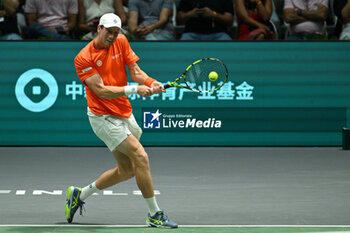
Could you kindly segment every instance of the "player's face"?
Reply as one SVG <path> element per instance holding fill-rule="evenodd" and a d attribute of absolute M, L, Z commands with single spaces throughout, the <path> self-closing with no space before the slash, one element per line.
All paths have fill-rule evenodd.
<path fill-rule="evenodd" d="M 104 28 L 101 28 L 99 36 L 101 36 L 100 38 L 105 46 L 108 47 L 112 45 L 116 39 L 119 33 L 120 29 L 116 27 L 107 28 L 103 27 Z"/>

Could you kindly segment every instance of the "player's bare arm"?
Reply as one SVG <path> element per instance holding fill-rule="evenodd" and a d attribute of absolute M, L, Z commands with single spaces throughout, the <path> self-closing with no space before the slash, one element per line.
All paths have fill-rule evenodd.
<path fill-rule="evenodd" d="M 111 99 L 121 97 L 125 95 L 124 92 L 124 87 L 112 86 L 105 86 L 101 77 L 99 74 L 94 74 L 85 80 L 86 85 L 100 98 L 105 99 Z"/>
<path fill-rule="evenodd" d="M 145 80 L 150 77 L 143 71 L 141 69 L 136 62 L 128 66 L 130 73 L 132 79 L 136 82 L 140 84 L 144 84 Z"/>
<path fill-rule="evenodd" d="M 98 74 L 94 74 L 85 80 L 85 82 L 90 89 L 100 98 L 105 99 L 112 99 L 121 97 L 126 95 L 124 86 L 108 86 L 104 85 L 103 81 L 100 75 Z M 138 94 L 144 97 L 148 97 L 152 95 L 152 93 L 151 88 L 144 86 L 137 86 L 137 94 Z"/>
<path fill-rule="evenodd" d="M 146 79 L 151 78 L 142 70 L 141 69 L 136 62 L 130 65 L 129 64 L 129 69 L 131 77 L 134 81 L 140 84 L 145 84 Z M 162 84 L 159 82 L 155 80 L 151 85 L 151 89 L 153 94 L 164 92 L 166 92 L 165 91 Z"/>

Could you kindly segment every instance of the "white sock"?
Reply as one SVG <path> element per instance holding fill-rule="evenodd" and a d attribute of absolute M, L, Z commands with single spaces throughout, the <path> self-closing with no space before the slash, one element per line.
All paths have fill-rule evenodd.
<path fill-rule="evenodd" d="M 96 187 L 95 182 L 94 182 L 89 185 L 83 188 L 82 187 L 82 191 L 80 195 L 80 200 L 84 201 L 86 199 L 94 193 L 100 190 Z"/>
<path fill-rule="evenodd" d="M 146 202 L 148 206 L 150 215 L 152 216 L 158 211 L 160 211 L 160 209 L 157 203 L 155 196 L 151 198 L 145 198 Z"/>

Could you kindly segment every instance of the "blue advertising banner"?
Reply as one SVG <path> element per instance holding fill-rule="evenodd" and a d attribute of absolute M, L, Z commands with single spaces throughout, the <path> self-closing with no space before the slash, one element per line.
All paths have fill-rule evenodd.
<path fill-rule="evenodd" d="M 212 93 L 195 93 L 185 89 L 171 88 L 164 93 L 145 98 L 135 95 L 129 96 L 136 119 L 143 130 L 142 143 L 147 146 L 326 146 L 341 145 L 342 127 L 350 127 L 350 65 L 350 43 L 343 42 L 160 42 L 132 42 L 131 47 L 140 58 L 139 65 L 150 76 L 164 83 L 174 80 L 195 60 L 206 57 L 220 58 L 226 65 L 229 72 L 229 81 L 220 89 Z M 104 144 L 92 132 L 86 114 L 86 99 L 84 86 L 77 77 L 73 61 L 77 53 L 85 46 L 87 42 L 12 42 L 0 41 L 0 145 L 100 146 Z M 214 84 L 209 80 L 203 83 L 203 88 Z M 130 77 L 129 84 L 135 84 Z"/>

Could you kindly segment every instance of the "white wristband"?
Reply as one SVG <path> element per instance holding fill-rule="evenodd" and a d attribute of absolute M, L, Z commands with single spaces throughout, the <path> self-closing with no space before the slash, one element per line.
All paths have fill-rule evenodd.
<path fill-rule="evenodd" d="M 139 86 L 135 85 L 128 85 L 130 86 L 126 86 L 124 87 L 124 91 L 125 95 L 137 94 L 138 89 L 137 87 Z"/>

